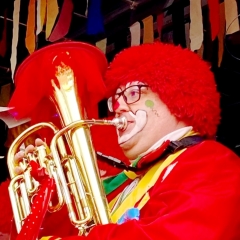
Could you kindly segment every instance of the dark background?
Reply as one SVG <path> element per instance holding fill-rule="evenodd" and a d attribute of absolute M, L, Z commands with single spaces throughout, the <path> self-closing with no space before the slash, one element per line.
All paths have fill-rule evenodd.
<path fill-rule="evenodd" d="M 189 21 L 189 16 L 184 14 L 184 8 L 189 5 L 189 1 L 185 0 L 176 0 L 168 7 L 169 0 L 137 0 L 133 1 L 127 0 L 116 0 L 112 1 L 106 0 L 102 0 L 102 11 L 104 23 L 104 33 L 89 36 L 86 32 L 87 19 L 84 14 L 86 7 L 86 1 L 73 0 L 74 8 L 70 29 L 68 33 L 62 41 L 69 39 L 83 41 L 94 44 L 97 41 L 107 37 L 107 49 L 106 56 L 110 62 L 115 54 L 124 48 L 130 46 L 130 37 L 129 28 L 135 21 L 140 21 L 151 14 L 155 21 L 158 14 L 163 12 L 167 15 L 172 15 L 172 22 L 164 26 L 160 35 L 155 28 L 155 38 L 158 39 L 161 37 L 162 41 L 168 41 L 164 37 L 167 33 L 172 32 L 172 43 L 186 47 L 184 24 Z M 215 75 L 218 88 L 221 95 L 222 118 L 217 135 L 217 140 L 224 144 L 240 155 L 240 104 L 240 88 L 239 84 L 240 78 L 239 74 L 240 64 L 240 37 L 239 32 L 225 38 L 226 44 L 221 68 L 217 66 L 218 58 L 218 40 L 211 41 L 210 32 L 210 24 L 208 20 L 208 8 L 206 5 L 203 9 L 204 33 L 204 49 L 203 58 L 207 61 L 211 63 L 212 69 Z M 0 89 L 9 83 L 13 92 L 15 87 L 12 83 L 10 64 L 12 33 L 13 6 L 14 0 L 1 0 L 0 5 L 0 40 L 4 24 L 3 13 L 7 14 L 7 51 L 4 57 L 0 57 Z M 25 40 L 27 16 L 27 12 L 29 0 L 21 0 L 19 36 L 17 51 L 17 67 L 29 54 L 25 46 Z M 0 119 L 0 156 L 5 156 L 7 151 L 5 144 L 8 130 L 5 124 Z M 6 179 L 8 175 L 6 164 L 6 159 L 0 159 L 0 182 Z M 51 43 L 45 40 L 44 31 L 37 36 L 36 45 L 38 49 Z M 107 113 L 106 104 L 104 101 L 99 104 L 100 117 L 104 117 Z M 58 0 L 60 8 L 64 0 Z"/>

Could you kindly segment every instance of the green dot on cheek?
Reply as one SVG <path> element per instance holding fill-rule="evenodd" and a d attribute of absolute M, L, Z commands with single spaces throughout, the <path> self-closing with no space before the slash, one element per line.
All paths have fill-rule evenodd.
<path fill-rule="evenodd" d="M 150 108 L 153 108 L 154 104 L 155 103 L 151 100 L 146 100 L 145 103 L 146 106 Z"/>

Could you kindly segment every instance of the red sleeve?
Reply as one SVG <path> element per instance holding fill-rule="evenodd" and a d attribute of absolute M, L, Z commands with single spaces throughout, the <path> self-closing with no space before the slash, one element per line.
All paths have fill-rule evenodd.
<path fill-rule="evenodd" d="M 224 147 L 212 141 L 207 141 L 197 146 L 193 147 L 189 149 L 176 159 L 176 165 L 163 181 L 162 175 L 150 193 L 150 199 L 141 211 L 140 216 L 140 221 L 132 220 L 120 225 L 112 224 L 94 227 L 88 236 L 81 239 L 95 240 L 117 239 L 146 240 L 162 239 L 169 240 L 215 240 L 240 239 L 240 159 L 234 154 Z M 63 240 L 78 239 L 82 237 L 70 237 Z"/>
<path fill-rule="evenodd" d="M 10 233 L 11 225 L 11 219 L 12 221 L 13 216 L 10 199 L 9 197 L 8 190 L 9 180 L 5 180 L 7 181 L 1 183 L 0 186 L 0 233 Z"/>

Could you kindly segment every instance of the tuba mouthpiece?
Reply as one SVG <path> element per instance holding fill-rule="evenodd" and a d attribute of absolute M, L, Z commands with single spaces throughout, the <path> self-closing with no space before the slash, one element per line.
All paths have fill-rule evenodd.
<path fill-rule="evenodd" d="M 116 126 L 117 129 L 124 130 L 127 126 L 127 121 L 126 117 L 119 117 L 121 118 L 116 118 L 112 119 L 113 125 Z"/>

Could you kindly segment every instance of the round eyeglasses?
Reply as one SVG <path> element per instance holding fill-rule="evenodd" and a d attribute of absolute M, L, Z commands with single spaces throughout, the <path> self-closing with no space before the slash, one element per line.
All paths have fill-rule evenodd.
<path fill-rule="evenodd" d="M 138 101 L 141 97 L 141 88 L 146 87 L 146 88 L 150 86 L 147 85 L 133 85 L 124 89 L 123 91 L 115 93 L 115 95 L 109 98 L 107 102 L 108 104 L 109 111 L 113 112 L 114 111 L 114 107 L 118 99 L 122 96 L 126 104 L 132 104 Z"/>

